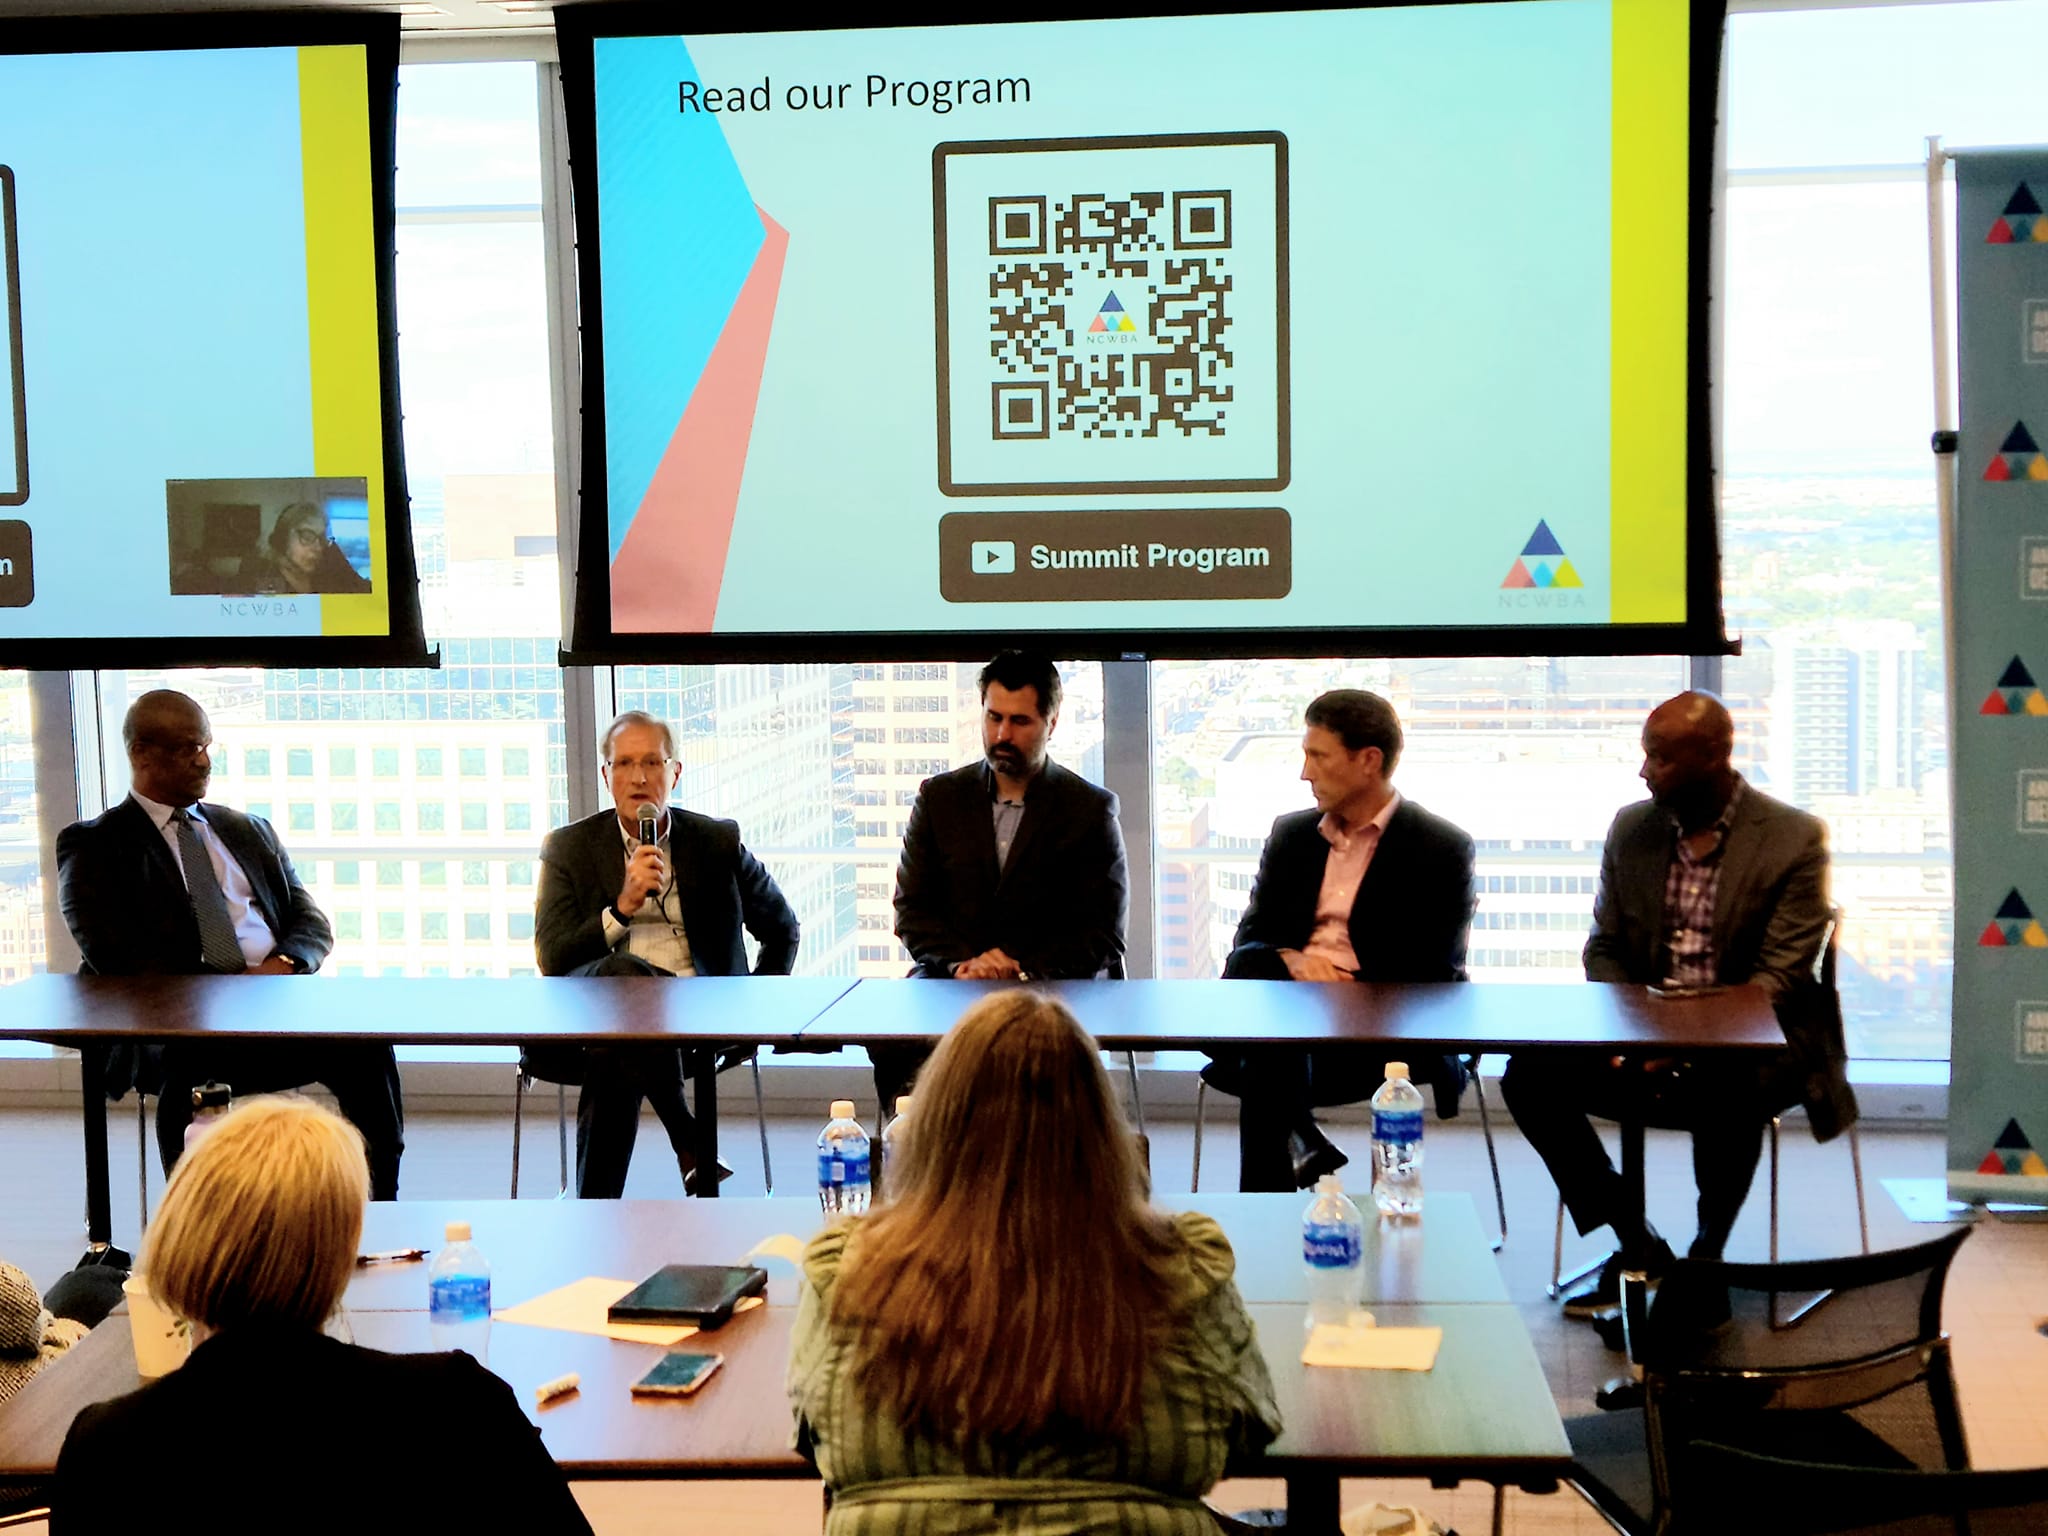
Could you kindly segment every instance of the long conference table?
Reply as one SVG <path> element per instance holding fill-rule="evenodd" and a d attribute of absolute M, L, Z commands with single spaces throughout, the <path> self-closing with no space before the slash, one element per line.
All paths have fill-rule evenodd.
<path fill-rule="evenodd" d="M 443 1044 L 670 1043 L 682 1048 L 695 1088 L 699 1167 L 713 1167 L 718 1145 L 717 1059 L 734 1044 L 805 1049 L 938 1039 L 974 1000 L 1017 984 L 947 980 L 784 977 L 614 978 L 325 978 L 222 976 L 99 977 L 45 974 L 0 990 L 0 1039 L 36 1040 L 80 1049 L 89 1240 L 112 1240 L 103 1061 L 114 1043 L 304 1039 Z M 1556 1048 L 1636 1059 L 1783 1048 L 1786 1040 L 1764 993 L 1752 985 L 1678 997 L 1635 985 L 1297 983 L 1292 981 L 1106 979 L 1028 983 L 1064 1002 L 1104 1049 L 1139 1050 L 1324 1046 L 1370 1047 L 1386 1055 Z M 1635 1209 L 1643 1208 L 1643 1126 L 1622 1123 L 1622 1174 Z"/>
<path fill-rule="evenodd" d="M 1164 1208 L 1205 1210 L 1221 1222 L 1238 1256 L 1237 1279 L 1272 1374 L 1285 1428 L 1273 1447 L 1230 1474 L 1285 1478 L 1291 1528 L 1325 1535 L 1337 1529 L 1340 1476 L 1426 1477 L 1445 1485 L 1465 1478 L 1548 1493 L 1569 1470 L 1571 1451 L 1527 1330 L 1508 1297 L 1469 1196 L 1431 1193 L 1423 1221 L 1368 1227 L 1363 1300 L 1383 1326 L 1441 1326 L 1442 1347 L 1430 1372 L 1306 1368 L 1300 1363 L 1306 1295 L 1300 1257 L 1299 1195 L 1159 1196 Z M 488 1344 L 489 1367 L 511 1384 L 551 1453 L 572 1480 L 635 1478 L 807 1478 L 817 1474 L 792 1448 L 792 1422 L 784 1387 L 797 1281 L 789 1265 L 770 1259 L 768 1304 L 682 1346 L 722 1353 L 723 1370 L 697 1397 L 674 1401 L 633 1400 L 628 1389 L 660 1353 L 660 1347 L 497 1321 Z M 363 1238 L 365 1252 L 437 1245 L 447 1220 L 467 1220 L 493 1266 L 495 1302 L 510 1306 L 590 1275 L 633 1281 L 667 1262 L 739 1262 L 765 1237 L 809 1234 L 821 1221 L 814 1202 L 784 1198 L 720 1201 L 560 1201 L 396 1202 L 371 1205 Z M 0 1408 L 0 1483 L 48 1479 L 69 1424 L 81 1408 L 139 1386 L 126 1320 L 116 1315 Z M 432 1349 L 422 1263 L 360 1268 L 344 1300 L 356 1342 L 401 1353 Z M 572 1369 L 582 1376 L 578 1393 L 536 1409 L 533 1388 Z"/>

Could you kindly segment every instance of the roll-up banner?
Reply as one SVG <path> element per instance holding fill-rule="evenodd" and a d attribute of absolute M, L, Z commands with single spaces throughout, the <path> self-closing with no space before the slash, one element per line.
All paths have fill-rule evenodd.
<path fill-rule="evenodd" d="M 1948 1184 L 1952 1199 L 2048 1203 L 2048 212 L 2048 148 L 1956 153 L 1961 437 L 1954 560 L 1955 952 Z"/>

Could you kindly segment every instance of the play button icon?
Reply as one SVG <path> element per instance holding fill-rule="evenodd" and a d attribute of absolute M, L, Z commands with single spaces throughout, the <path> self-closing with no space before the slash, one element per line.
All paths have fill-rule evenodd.
<path fill-rule="evenodd" d="M 989 541 L 972 541 L 970 548 L 970 569 L 976 575 L 1010 575 L 1015 573 L 1016 563 L 1015 543 L 1009 540 Z"/>

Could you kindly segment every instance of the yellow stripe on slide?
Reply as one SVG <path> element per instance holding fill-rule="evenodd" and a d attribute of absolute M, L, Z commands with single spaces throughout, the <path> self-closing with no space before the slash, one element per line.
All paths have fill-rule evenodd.
<path fill-rule="evenodd" d="M 1678 623 L 1685 618 L 1686 360 L 1687 344 L 1689 5 L 1671 0 L 1612 0 L 1611 379 L 1611 621 L 1617 623 Z"/>
<path fill-rule="evenodd" d="M 385 539 L 382 428 L 368 117 L 367 64 L 362 48 L 336 46 L 298 49 L 314 474 L 323 477 L 360 477 L 367 480 L 372 593 L 322 597 L 322 633 L 330 635 L 386 634 L 389 626 Z"/>

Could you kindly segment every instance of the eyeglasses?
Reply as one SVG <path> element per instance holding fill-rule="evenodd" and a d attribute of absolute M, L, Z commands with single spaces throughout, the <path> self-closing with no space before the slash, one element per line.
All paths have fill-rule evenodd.
<path fill-rule="evenodd" d="M 673 760 L 665 756 L 651 756 L 635 759 L 616 759 L 609 766 L 614 773 L 638 771 L 649 775 L 660 775 Z"/>
<path fill-rule="evenodd" d="M 315 546 L 324 545 L 327 541 L 324 530 L 304 525 L 292 529 L 288 537 L 290 541 Z"/>

